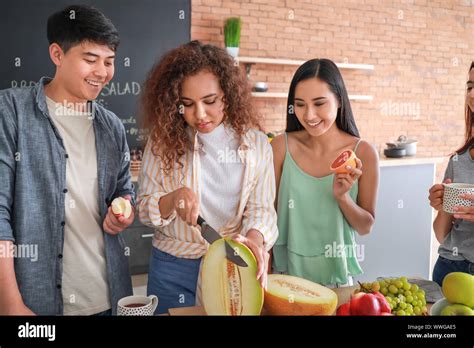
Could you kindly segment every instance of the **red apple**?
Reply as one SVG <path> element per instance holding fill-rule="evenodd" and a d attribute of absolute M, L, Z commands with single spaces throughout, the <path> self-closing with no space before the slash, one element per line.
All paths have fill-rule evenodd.
<path fill-rule="evenodd" d="M 381 314 L 381 307 L 379 301 L 375 295 L 371 293 L 366 293 L 360 292 L 352 296 L 350 304 L 351 312 L 352 315 L 367 316 L 377 316 Z"/>
<path fill-rule="evenodd" d="M 343 304 L 337 308 L 336 315 L 339 316 L 349 316 L 351 315 L 350 306 L 350 302 L 346 302 L 348 303 Z"/>
<path fill-rule="evenodd" d="M 380 314 L 387 313 L 391 313 L 391 309 L 386 299 L 382 293 L 378 292 L 373 292 L 372 294 L 376 296 L 379 302 L 379 303 L 381 310 L 382 313 Z"/>

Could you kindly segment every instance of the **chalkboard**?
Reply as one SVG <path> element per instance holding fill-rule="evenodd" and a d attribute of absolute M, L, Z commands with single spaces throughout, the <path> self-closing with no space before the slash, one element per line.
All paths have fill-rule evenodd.
<path fill-rule="evenodd" d="M 2 2 L 0 13 L 0 28 L 2 47 L 0 51 L 0 89 L 30 85 L 36 83 L 41 76 L 54 76 L 54 66 L 49 57 L 46 30 L 47 18 L 53 13 L 69 5 L 76 4 L 86 4 L 94 6 L 104 13 L 114 24 L 119 31 L 120 43 L 116 56 L 114 78 L 102 91 L 97 101 L 115 113 L 122 121 L 126 129 L 128 142 L 131 149 L 139 147 L 146 136 L 140 127 L 141 121 L 138 114 L 139 97 L 146 75 L 158 58 L 168 51 L 190 40 L 191 6 L 190 0 L 106 0 L 84 1 L 58 0 L 6 0 Z"/>

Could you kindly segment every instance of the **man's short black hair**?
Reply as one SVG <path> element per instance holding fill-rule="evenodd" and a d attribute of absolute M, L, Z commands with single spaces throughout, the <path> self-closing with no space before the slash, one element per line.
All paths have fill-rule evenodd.
<path fill-rule="evenodd" d="M 97 9 L 91 6 L 85 5 L 71 5 L 58 12 L 54 13 L 48 18 L 47 27 L 47 35 L 49 44 L 56 43 L 60 46 L 65 53 L 72 47 L 85 41 L 108 46 L 111 50 L 116 51 L 119 43 L 119 38 L 118 31 L 110 20 L 102 13 Z"/>

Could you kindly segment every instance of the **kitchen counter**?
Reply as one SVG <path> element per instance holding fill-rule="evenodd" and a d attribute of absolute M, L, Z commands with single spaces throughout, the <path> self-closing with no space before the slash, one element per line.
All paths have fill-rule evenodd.
<path fill-rule="evenodd" d="M 206 315 L 203 306 L 194 306 L 192 307 L 187 307 L 175 308 L 169 309 L 169 316 L 180 316 L 197 315 L 201 316 Z M 346 303 L 350 300 L 351 294 L 360 286 L 356 285 L 358 286 L 344 287 L 332 289 L 338 296 L 338 308 L 342 304 Z M 433 304 L 427 304 L 428 312 Z M 265 311 L 262 309 L 262 315 L 265 315 Z M 167 314 L 162 314 L 165 315 Z"/>
<path fill-rule="evenodd" d="M 438 157 L 426 157 L 408 156 L 400 158 L 388 158 L 383 155 L 380 155 L 379 165 L 380 167 L 399 166 L 411 165 L 430 164 L 439 164 L 444 162 L 448 158 Z"/>
<path fill-rule="evenodd" d="M 169 309 L 169 315 L 173 316 L 186 315 L 206 315 L 203 306 L 194 306 L 192 307 L 187 307 L 175 308 Z M 349 301 L 351 294 L 360 286 L 352 286 L 350 287 L 344 287 L 332 289 L 336 293 L 338 297 L 338 306 Z M 262 315 L 265 315 L 265 311 L 262 309 Z"/>

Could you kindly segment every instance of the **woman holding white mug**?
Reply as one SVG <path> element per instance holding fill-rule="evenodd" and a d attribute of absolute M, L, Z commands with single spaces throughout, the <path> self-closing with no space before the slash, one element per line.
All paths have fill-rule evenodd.
<path fill-rule="evenodd" d="M 433 225 L 436 237 L 440 244 L 438 252 L 439 256 L 433 271 L 433 278 L 441 287 L 444 277 L 450 272 L 462 272 L 474 274 L 474 205 L 467 207 L 454 207 L 454 215 L 443 211 L 443 202 L 444 186 L 436 183 L 429 191 L 430 204 L 438 213 Z M 474 62 L 472 62 L 466 87 L 466 101 L 465 105 L 466 123 L 465 143 L 450 159 L 444 177 L 444 183 L 448 184 L 452 182 L 474 184 L 474 139 L 473 135 L 474 117 Z M 474 202 L 474 195 L 464 194 L 459 197 Z"/>

